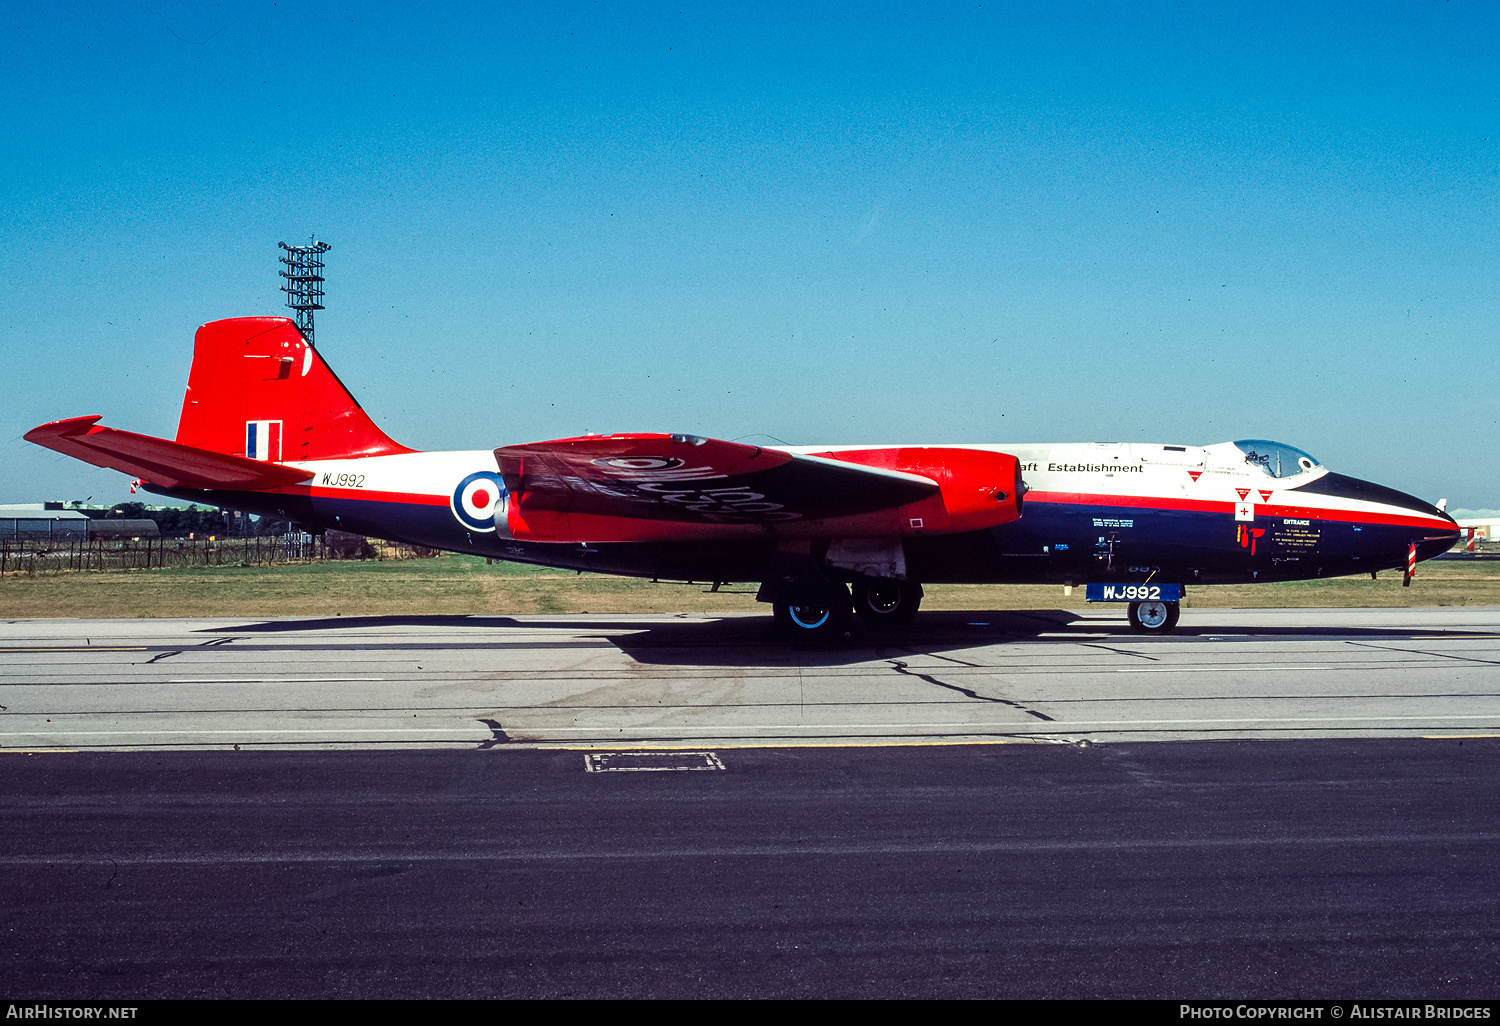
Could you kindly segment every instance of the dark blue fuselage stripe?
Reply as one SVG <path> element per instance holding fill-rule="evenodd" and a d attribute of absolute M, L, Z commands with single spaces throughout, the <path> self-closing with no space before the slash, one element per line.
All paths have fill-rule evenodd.
<path fill-rule="evenodd" d="M 1227 513 L 1040 502 L 1028 505 L 1021 520 L 998 528 L 953 535 L 907 537 L 905 544 L 910 577 L 928 583 L 1025 583 L 1154 580 L 1188 584 L 1310 579 L 1404 567 L 1409 545 L 1416 541 L 1421 560 L 1447 551 L 1459 533 L 1394 525 L 1266 516 L 1242 524 Z M 448 507 L 336 497 L 304 497 L 215 492 L 214 504 L 290 519 L 314 529 L 336 529 L 457 552 L 608 573 L 695 579 L 759 580 L 775 549 L 771 542 L 743 541 L 574 544 L 518 542 L 464 528 Z M 202 503 L 203 492 L 158 490 Z"/>

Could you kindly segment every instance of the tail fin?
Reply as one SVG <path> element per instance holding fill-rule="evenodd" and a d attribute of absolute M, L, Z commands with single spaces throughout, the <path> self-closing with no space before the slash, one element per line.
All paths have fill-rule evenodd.
<path fill-rule="evenodd" d="M 415 451 L 395 443 L 376 426 L 290 319 L 275 317 L 252 317 L 221 320 L 202 325 L 196 334 L 194 356 L 176 438 L 177 443 L 221 453 L 277 462 L 396 454 Z"/>

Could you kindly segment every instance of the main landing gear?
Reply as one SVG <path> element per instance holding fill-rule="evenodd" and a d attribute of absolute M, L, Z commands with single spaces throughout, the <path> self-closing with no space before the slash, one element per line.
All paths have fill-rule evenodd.
<path fill-rule="evenodd" d="M 883 578 L 861 578 L 853 585 L 853 603 L 855 612 L 864 623 L 873 627 L 899 626 L 910 622 L 917 612 L 924 594 L 920 583 Z"/>
<path fill-rule="evenodd" d="M 1153 600 L 1129 603 L 1127 616 L 1131 630 L 1140 633 L 1159 635 L 1170 633 L 1178 623 L 1180 612 L 1180 603 Z"/>
<path fill-rule="evenodd" d="M 920 584 L 915 582 L 861 577 L 853 586 L 853 596 L 841 585 L 836 585 L 828 598 L 815 603 L 774 602 L 773 609 L 776 623 L 784 632 L 796 637 L 811 639 L 840 638 L 846 634 L 854 614 L 867 626 L 879 629 L 907 624 L 914 617 L 920 605 L 923 593 Z"/>
<path fill-rule="evenodd" d="M 832 603 L 810 604 L 798 604 L 779 602 L 772 604 L 776 625 L 786 633 L 806 639 L 831 639 L 841 637 L 849 626 L 851 610 L 846 602 L 840 603 L 836 601 Z"/>

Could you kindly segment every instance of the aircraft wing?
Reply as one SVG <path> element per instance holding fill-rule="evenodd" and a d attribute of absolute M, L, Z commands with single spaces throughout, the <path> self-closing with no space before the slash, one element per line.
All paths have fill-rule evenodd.
<path fill-rule="evenodd" d="M 497 448 L 494 452 L 507 490 L 523 512 L 582 514 L 694 524 L 770 525 L 851 516 L 900 507 L 936 494 L 941 485 L 922 475 L 726 441 L 674 434 L 622 434 L 573 438 Z"/>
<path fill-rule="evenodd" d="M 34 428 L 23 437 L 27 440 L 91 464 L 116 470 L 165 487 L 258 490 L 305 482 L 314 472 L 269 462 L 212 452 L 164 439 L 98 426 L 99 416 L 85 416 L 58 421 Z"/>

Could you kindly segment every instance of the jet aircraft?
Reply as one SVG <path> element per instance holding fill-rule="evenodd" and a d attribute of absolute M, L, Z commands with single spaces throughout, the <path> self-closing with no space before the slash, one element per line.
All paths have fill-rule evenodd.
<path fill-rule="evenodd" d="M 292 321 L 278 316 L 214 321 L 199 328 L 177 435 L 172 441 L 104 427 L 93 415 L 48 423 L 25 434 L 33 443 L 134 476 L 151 493 L 281 518 L 309 530 L 335 529 L 463 553 L 576 570 L 666 579 L 754 582 L 784 628 L 808 636 L 843 631 L 852 613 L 872 626 L 903 624 L 917 612 L 924 583 L 1049 583 L 1087 587 L 1090 600 L 1125 602 L 1132 629 L 1150 634 L 1172 631 L 1186 586 L 1310 579 L 1412 567 L 1454 545 L 1459 528 L 1444 512 L 1411 495 L 1333 472 L 1300 448 L 1258 439 L 1205 446 L 1126 443 L 758 446 L 683 434 L 594 435 L 468 451 L 419 452 L 396 443 L 378 428 Z"/>

